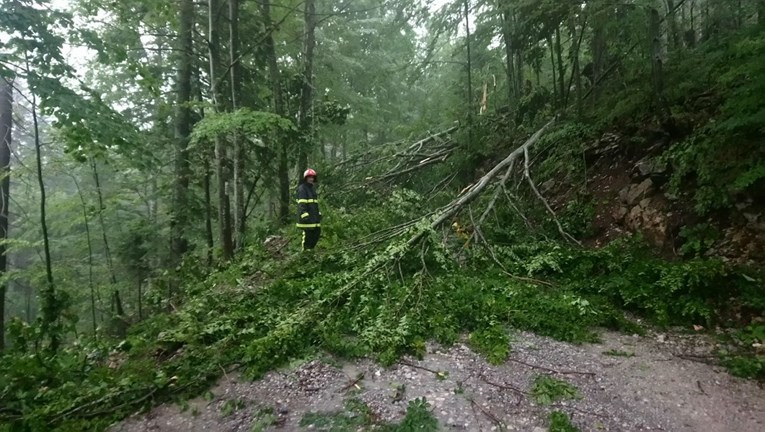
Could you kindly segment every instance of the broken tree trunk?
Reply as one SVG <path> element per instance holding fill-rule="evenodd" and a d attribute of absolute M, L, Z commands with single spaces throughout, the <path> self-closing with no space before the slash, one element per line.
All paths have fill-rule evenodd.
<path fill-rule="evenodd" d="M 526 142 L 511 153 L 507 157 L 494 167 L 476 183 L 468 188 L 460 197 L 445 207 L 432 222 L 429 227 L 431 230 L 436 229 L 455 215 L 467 205 L 480 195 L 499 173 L 507 168 L 526 153 L 530 147 L 538 141 L 545 132 L 555 121 L 555 118 L 546 124 L 530 137 Z M 416 243 L 428 232 L 424 230 L 417 233 L 409 239 L 406 245 L 410 247 Z"/>

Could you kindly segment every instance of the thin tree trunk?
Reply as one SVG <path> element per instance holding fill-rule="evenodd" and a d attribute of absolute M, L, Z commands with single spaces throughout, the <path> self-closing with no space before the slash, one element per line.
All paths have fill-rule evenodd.
<path fill-rule="evenodd" d="M 117 281 L 110 249 L 103 213 L 105 209 L 101 184 L 96 161 L 91 158 L 91 166 L 96 187 L 98 202 L 98 213 L 104 246 L 104 251 L 110 275 L 110 280 L 112 287 L 111 310 L 113 317 L 112 325 L 118 337 L 123 338 L 126 336 L 127 328 L 127 323 L 119 289 L 117 287 Z"/>
<path fill-rule="evenodd" d="M 572 41 L 576 40 L 575 44 L 572 43 L 570 54 L 572 62 L 572 76 L 576 90 L 576 102 L 577 116 L 580 120 L 583 116 L 582 81 L 580 66 L 580 55 L 581 45 L 585 31 L 586 20 L 581 26 L 581 32 L 577 38 L 577 22 L 580 18 L 573 16 L 569 20 L 570 32 Z M 568 92 L 570 92 L 570 82 Z"/>
<path fill-rule="evenodd" d="M 194 60 L 193 43 L 194 9 L 193 0 L 181 0 L 179 14 L 180 28 L 178 36 L 178 68 L 176 82 L 177 96 L 175 110 L 175 170 L 173 204 L 171 222 L 171 255 L 172 269 L 179 265 L 182 255 L 188 251 L 188 242 L 185 236 L 185 231 L 189 224 L 188 215 L 188 191 L 191 173 L 189 161 L 188 147 L 192 124 L 192 115 L 190 103 L 192 99 L 192 72 Z"/>
<path fill-rule="evenodd" d="M 207 266 L 211 267 L 213 263 L 214 239 L 214 234 L 212 221 L 213 215 L 211 193 L 211 186 L 212 172 L 208 157 L 206 157 L 204 163 L 204 173 L 203 186 L 205 198 L 205 237 L 207 248 Z"/>
<path fill-rule="evenodd" d="M 666 0 L 666 4 L 668 12 L 667 20 L 668 20 L 670 32 L 670 38 L 672 49 L 675 50 L 681 46 L 680 37 L 677 21 L 677 17 L 675 4 L 675 0 Z"/>
<path fill-rule="evenodd" d="M 62 307 L 59 300 L 56 296 L 51 260 L 49 237 L 46 216 L 46 192 L 42 169 L 41 144 L 37 114 L 36 96 L 33 92 L 32 97 L 32 112 L 34 131 L 34 136 L 37 170 L 37 175 L 40 191 L 40 221 L 43 238 L 43 242 L 46 276 L 46 284 L 42 292 L 42 333 L 49 338 L 50 343 L 49 347 L 51 351 L 56 352 L 60 344 L 61 336 L 60 314 Z"/>
<path fill-rule="evenodd" d="M 556 26 L 555 33 L 558 74 L 560 98 L 560 108 L 564 108 L 567 102 L 566 97 L 567 91 L 565 88 L 565 68 L 566 70 L 563 60 L 561 34 L 560 30 L 560 26 Z"/>
<path fill-rule="evenodd" d="M 286 116 L 281 85 L 281 79 L 274 42 L 273 33 L 271 30 L 272 25 L 270 6 L 270 0 L 263 0 L 261 3 L 261 11 L 267 32 L 264 42 L 269 71 L 269 76 L 271 84 L 273 96 L 273 109 L 276 114 L 282 116 Z M 287 140 L 283 140 L 280 144 L 279 149 L 278 177 L 279 183 L 279 220 L 284 224 L 288 223 L 290 216 L 290 199 L 289 166 L 288 155 L 289 149 Z"/>
<path fill-rule="evenodd" d="M 210 162 L 214 157 L 214 150 L 206 145 L 202 150 L 203 170 L 203 177 L 202 184 L 204 193 L 205 211 L 205 231 L 204 238 L 207 246 L 206 261 L 208 268 L 213 266 L 214 246 L 213 213 L 211 192 L 212 176 L 212 170 Z M 201 105 L 203 101 L 202 90 L 202 84 L 200 78 L 200 68 L 195 66 L 194 73 L 196 88 L 196 99 Z M 204 118 L 205 112 L 203 108 L 199 110 L 199 119 Z"/>
<path fill-rule="evenodd" d="M 558 86 L 557 82 L 558 80 L 556 68 L 555 54 L 553 42 L 552 37 L 548 36 L 547 40 L 550 48 L 550 56 L 552 76 L 552 80 L 553 96 L 554 100 L 559 100 L 563 96 L 558 94 Z"/>
<path fill-rule="evenodd" d="M 651 55 L 652 61 L 653 88 L 654 96 L 657 106 L 662 114 L 662 116 L 666 116 L 666 109 L 663 96 L 664 92 L 663 63 L 661 45 L 661 30 L 660 26 L 661 20 L 658 10 L 652 7 L 648 12 L 649 16 L 649 33 L 651 40 L 652 51 Z"/>
<path fill-rule="evenodd" d="M 73 175 L 72 178 L 77 188 L 82 206 L 83 220 L 84 224 L 88 249 L 88 279 L 90 292 L 92 325 L 94 338 L 97 339 L 97 327 L 96 304 L 96 292 L 93 274 L 93 252 L 92 241 L 89 224 L 89 220 L 87 210 L 87 204 L 76 176 Z"/>
<path fill-rule="evenodd" d="M 518 97 L 515 86 L 515 70 L 514 65 L 513 42 L 511 25 L 510 20 L 510 11 L 506 9 L 502 11 L 502 34 L 504 42 L 506 59 L 506 71 L 508 98 L 508 103 L 510 107 L 514 107 L 517 105 Z"/>
<path fill-rule="evenodd" d="M 606 28 L 610 14 L 606 14 L 607 6 L 603 6 L 594 8 L 592 45 L 591 49 L 592 55 L 592 84 L 594 88 L 592 92 L 595 100 L 597 100 L 600 94 L 601 77 L 604 73 L 607 67 L 606 63 L 608 58 L 608 50 Z"/>
<path fill-rule="evenodd" d="M 315 0 L 306 0 L 304 7 L 304 19 L 303 72 L 300 105 L 298 116 L 298 123 L 300 131 L 303 136 L 298 155 L 297 178 L 301 179 L 303 172 L 307 169 L 308 163 L 307 156 L 313 141 L 313 134 L 309 124 L 310 119 L 309 114 L 312 105 L 313 95 L 313 62 L 315 43 L 316 13 L 315 12 Z"/>
<path fill-rule="evenodd" d="M 218 210 L 219 228 L 223 261 L 229 261 L 233 256 L 233 248 L 230 200 L 228 193 L 228 176 L 227 149 L 222 137 L 216 137 L 215 142 L 216 169 L 217 173 L 219 206 Z M 220 45 L 218 9 L 218 0 L 208 0 L 209 55 L 210 69 L 210 91 L 216 111 L 223 112 L 223 106 L 218 85 L 220 62 Z"/>
<path fill-rule="evenodd" d="M 468 122 L 471 121 L 473 114 L 473 99 L 472 76 L 471 40 L 469 16 L 469 0 L 464 0 L 464 19 L 466 34 L 467 65 L 467 88 L 468 94 L 467 98 L 468 118 Z M 469 129 L 468 133 L 470 133 Z"/>
<path fill-rule="evenodd" d="M 0 186 L 0 276 L 3 276 L 3 281 L 0 285 L 0 351 L 4 351 L 5 319 L 6 278 L 4 277 L 7 270 L 7 252 L 6 241 L 8 237 L 8 224 L 10 192 L 10 162 L 12 141 L 13 111 L 13 87 L 11 82 L 0 76 L 0 174 L 2 178 Z"/>
<path fill-rule="evenodd" d="M 243 140 L 239 133 L 235 132 L 233 137 L 234 159 L 233 169 L 234 187 L 234 225 L 235 249 L 239 250 L 243 247 L 246 225 L 245 190 L 245 153 Z M 240 45 L 239 34 L 239 0 L 228 0 L 229 6 L 229 48 L 231 100 L 232 111 L 236 111 L 239 107 L 239 95 L 241 91 L 241 64 L 239 60 Z"/>
<path fill-rule="evenodd" d="M 137 295 L 137 299 L 138 311 L 139 321 L 143 320 L 143 298 L 142 289 L 143 287 L 142 280 L 139 276 L 138 280 Z"/>

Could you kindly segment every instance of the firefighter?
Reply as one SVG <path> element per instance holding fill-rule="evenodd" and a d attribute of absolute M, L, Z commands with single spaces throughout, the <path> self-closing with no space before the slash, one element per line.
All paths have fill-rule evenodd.
<path fill-rule="evenodd" d="M 309 168 L 303 174 L 303 181 L 298 188 L 297 194 L 298 212 L 298 220 L 297 227 L 303 230 L 303 236 L 302 247 L 304 251 L 313 249 L 316 245 L 320 237 L 321 229 L 321 214 L 319 210 L 318 199 L 315 184 L 317 180 L 317 172 Z"/>

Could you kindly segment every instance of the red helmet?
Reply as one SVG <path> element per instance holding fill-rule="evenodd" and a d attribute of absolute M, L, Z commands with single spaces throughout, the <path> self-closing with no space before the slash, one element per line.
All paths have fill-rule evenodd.
<path fill-rule="evenodd" d="M 304 173 L 303 178 L 312 177 L 316 178 L 317 176 L 317 172 L 312 169 L 308 168 Z"/>

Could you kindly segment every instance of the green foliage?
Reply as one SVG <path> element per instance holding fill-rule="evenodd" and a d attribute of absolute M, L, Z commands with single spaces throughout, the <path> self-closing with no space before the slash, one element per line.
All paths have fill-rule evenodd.
<path fill-rule="evenodd" d="M 542 405 L 550 405 L 561 400 L 576 399 L 581 397 L 576 387 L 564 381 L 545 375 L 538 375 L 535 379 L 531 391 L 532 396 L 536 402 Z"/>
<path fill-rule="evenodd" d="M 235 134 L 241 134 L 254 145 L 263 147 L 262 139 L 267 138 L 282 137 L 286 134 L 296 130 L 294 123 L 284 117 L 268 112 L 254 111 L 247 108 L 241 108 L 233 112 L 213 113 L 207 115 L 195 125 L 191 137 L 192 143 L 211 142 L 218 137 L 222 138 L 229 137 Z"/>
<path fill-rule="evenodd" d="M 569 417 L 566 413 L 558 411 L 554 411 L 550 413 L 549 420 L 549 432 L 580 432 L 580 429 L 575 426 L 571 421 Z"/>
<path fill-rule="evenodd" d="M 265 432 L 269 427 L 277 424 L 278 420 L 277 416 L 272 408 L 266 408 L 258 410 L 255 420 L 251 427 L 251 432 Z"/>
<path fill-rule="evenodd" d="M 376 424 L 374 415 L 368 406 L 358 399 L 349 399 L 345 401 L 345 411 L 337 413 L 306 413 L 300 422 L 300 426 L 313 430 L 347 432 L 360 431 L 407 432 L 421 431 L 432 432 L 439 430 L 437 419 L 432 415 L 429 403 L 423 398 L 409 401 L 405 417 L 399 424 Z"/>
<path fill-rule="evenodd" d="M 747 193 L 758 194 L 765 175 L 765 156 L 761 144 L 761 135 L 765 127 L 765 103 L 755 95 L 765 91 L 763 80 L 754 78 L 765 75 L 765 37 L 759 30 L 722 40 L 721 46 L 712 45 L 686 60 L 708 75 L 702 79 L 689 82 L 697 86 L 693 91 L 702 94 L 713 88 L 712 94 L 704 96 L 719 107 L 719 111 L 707 114 L 714 119 L 704 126 L 696 128 L 692 135 L 685 140 L 675 145 L 666 153 L 665 158 L 672 163 L 674 170 L 671 185 L 676 193 L 690 178 L 696 183 L 695 206 L 698 213 L 705 214 L 717 209 L 730 207 L 736 194 Z M 711 107 L 701 107 L 709 112 Z"/>
<path fill-rule="evenodd" d="M 409 432 L 420 431 L 433 432 L 439 430 L 437 419 L 431 414 L 431 407 L 425 398 L 419 398 L 410 401 L 407 407 L 405 419 L 398 425 L 390 430 L 393 432 Z"/>
<path fill-rule="evenodd" d="M 694 256 L 698 257 L 702 255 L 719 240 L 719 230 L 715 229 L 708 224 L 700 224 L 693 226 L 683 226 L 680 231 L 679 237 L 684 241 L 678 251 L 685 256 Z"/>
<path fill-rule="evenodd" d="M 724 354 L 722 356 L 723 365 L 735 376 L 743 378 L 753 378 L 761 380 L 765 377 L 765 356 L 761 355 L 746 355 Z"/>
<path fill-rule="evenodd" d="M 480 329 L 470 334 L 470 343 L 477 351 L 485 355 L 490 362 L 494 364 L 499 364 L 506 360 L 510 351 L 510 342 L 507 330 L 504 326 L 496 324 L 486 329 Z"/>
<path fill-rule="evenodd" d="M 736 331 L 732 335 L 732 339 L 735 345 L 743 347 L 744 349 L 732 352 L 727 350 L 721 350 L 720 354 L 723 363 L 733 375 L 745 378 L 755 378 L 760 380 L 765 379 L 765 351 L 763 348 L 765 345 L 765 324 L 759 323 L 754 323 Z"/>

